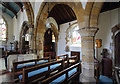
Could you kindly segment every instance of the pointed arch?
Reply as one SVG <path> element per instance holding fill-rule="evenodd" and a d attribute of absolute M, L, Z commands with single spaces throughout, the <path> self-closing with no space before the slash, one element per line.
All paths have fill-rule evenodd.
<path fill-rule="evenodd" d="M 34 31 L 35 38 L 34 36 L 35 40 L 34 44 L 35 42 L 34 46 L 37 51 L 37 44 L 35 43 L 40 42 L 37 40 L 40 40 L 38 37 L 39 34 L 37 33 L 42 33 L 46 30 L 45 27 L 45 23 L 47 19 L 48 15 L 47 13 L 48 9 L 48 7 L 47 2 L 42 2 L 42 3 L 37 16 L 35 26 L 35 31 L 34 29 L 35 33 Z M 64 4 L 70 7 L 70 9 L 71 7 L 74 12 L 77 18 L 77 20 L 79 24 L 79 25 L 81 28 L 85 25 L 83 24 L 84 22 L 84 18 L 82 17 L 83 15 L 83 11 L 85 10 L 83 10 L 81 2 L 71 2 L 73 3 L 69 2 L 56 2 L 52 3 L 49 3 L 49 10 L 51 11 L 53 7 L 57 4 Z"/>
<path fill-rule="evenodd" d="M 104 2 L 95 2 L 95 0 L 89 1 L 91 0 L 88 0 L 85 10 L 85 14 L 84 12 L 85 17 L 85 21 L 87 26 L 90 27 L 97 27 L 98 23 L 98 19 L 100 12 L 100 11 L 102 7 Z"/>
<path fill-rule="evenodd" d="M 22 2 L 25 8 L 27 14 L 28 20 L 30 27 L 34 28 L 34 12 L 30 2 L 28 1 L 26 2 Z"/>
<path fill-rule="evenodd" d="M 23 50 L 24 47 L 22 46 L 25 46 L 24 43 L 25 38 L 23 38 L 23 34 L 25 36 L 26 33 L 29 28 L 29 22 L 28 21 L 24 21 L 22 25 L 22 26 L 20 34 L 20 39 L 19 37 L 20 41 L 19 44 L 20 50 Z"/>

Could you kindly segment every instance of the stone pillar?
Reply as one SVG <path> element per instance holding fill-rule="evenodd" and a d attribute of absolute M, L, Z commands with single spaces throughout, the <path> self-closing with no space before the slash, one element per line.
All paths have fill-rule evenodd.
<path fill-rule="evenodd" d="M 87 27 L 80 29 L 79 32 L 81 36 L 81 45 L 82 43 L 81 49 L 82 53 L 81 51 L 82 55 L 82 72 L 80 76 L 80 81 L 83 83 L 87 82 L 88 83 L 93 82 L 91 83 L 95 82 L 94 83 L 96 82 L 94 76 L 94 37 L 98 30 L 98 28 L 94 27 Z"/>
<path fill-rule="evenodd" d="M 29 25 L 29 32 L 30 36 L 29 41 L 30 39 L 29 43 L 30 51 L 28 52 L 33 53 L 34 43 L 34 26 L 33 25 Z"/>

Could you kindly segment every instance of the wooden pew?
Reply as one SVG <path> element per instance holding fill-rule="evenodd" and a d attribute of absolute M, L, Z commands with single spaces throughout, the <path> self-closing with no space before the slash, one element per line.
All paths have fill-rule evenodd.
<path fill-rule="evenodd" d="M 52 60 L 51 59 L 50 57 L 44 57 L 46 58 L 37 59 L 29 60 L 16 62 L 13 62 L 13 71 L 12 69 L 13 73 L 15 79 L 16 78 L 21 74 L 22 74 L 23 68 L 29 68 L 34 66 L 37 65 L 41 64 L 42 62 L 42 60 L 47 60 L 44 62 L 43 63 L 46 63 L 48 59 L 48 62 Z M 26 66 L 24 65 L 24 66 L 20 64 L 25 64 L 25 63 L 29 63 L 30 64 L 26 64 Z M 38 62 L 41 61 L 41 63 Z M 20 66 L 19 67 L 19 65 L 20 65 Z M 29 66 L 27 66 L 27 65 L 28 65 Z"/>
<path fill-rule="evenodd" d="M 39 61 L 44 60 L 48 60 L 48 62 L 52 61 L 51 56 L 50 56 L 48 57 L 47 57 L 39 59 L 28 60 L 24 61 L 14 62 L 13 65 L 13 70 L 14 78 L 18 78 L 19 75 L 22 74 L 23 68 L 27 68 L 37 66 L 35 65 L 40 65 L 36 63 L 38 62 Z M 20 64 L 29 63 L 33 62 L 35 63 L 35 64 L 27 66 L 25 66 L 17 68 L 19 64 L 21 66 Z M 60 57 L 63 57 L 65 60 L 68 59 L 68 54 L 66 54 L 64 55 L 56 56 L 57 59 L 60 59 Z"/>
<path fill-rule="evenodd" d="M 65 83 L 66 84 L 73 78 L 80 73 L 80 62 L 77 63 L 71 66 L 66 69 L 65 69 L 58 73 L 52 76 L 50 76 L 50 77 L 46 79 L 41 81 L 41 84 L 46 84 L 50 83 L 54 80 L 55 80 L 60 77 L 62 77 L 65 73 L 66 75 L 66 76 L 64 80 L 62 81 L 61 82 L 61 83 Z M 77 68 L 77 71 L 73 73 L 69 76 L 68 75 L 69 71 L 74 70 L 72 69 Z M 54 82 L 53 81 L 53 83 L 54 83 Z"/>
<path fill-rule="evenodd" d="M 66 54 L 66 55 L 61 55 L 56 57 L 58 59 L 61 57 L 64 59 L 55 62 L 55 61 L 52 61 L 44 64 L 41 64 L 41 65 L 36 65 L 36 66 L 29 68 L 27 67 L 27 68 L 24 68 L 24 70 L 23 70 L 23 78 L 22 78 L 22 82 L 25 83 L 25 84 L 28 83 L 27 81 L 29 81 L 29 83 L 35 80 L 35 79 L 36 81 L 39 80 L 39 77 L 44 76 L 47 74 L 48 77 L 52 72 L 56 70 L 59 70 L 57 71 L 58 72 L 66 68 L 66 67 L 69 67 L 65 65 L 69 65 L 69 59 L 75 59 L 77 56 L 73 56 L 74 57 L 68 58 L 68 55 Z M 47 66 L 48 67 L 48 71 L 44 71 L 45 72 L 39 73 L 35 75 L 36 76 L 28 77 L 28 73 L 32 72 L 32 71 L 35 71 L 39 69 L 41 69 Z M 61 63 L 62 66 L 54 69 L 50 69 L 50 66 L 56 64 L 56 63 Z M 52 74 L 53 75 L 57 73 Z M 54 63 L 51 63 L 54 62 Z M 36 67 L 38 67 L 36 68 Z M 36 80 L 36 79 L 38 79 Z M 26 74 L 27 74 L 27 75 Z"/>
<path fill-rule="evenodd" d="M 68 58 L 68 54 L 64 54 L 66 55 L 62 55 L 56 56 L 56 60 L 63 59 L 64 59 Z"/>
<path fill-rule="evenodd" d="M 65 63 L 65 60 L 61 60 L 59 61 L 53 61 L 39 65 L 33 66 L 35 67 L 28 68 L 24 68 L 23 70 L 22 81 L 20 81 L 24 84 L 29 84 L 35 82 L 39 80 L 41 80 L 47 77 L 49 77 L 49 74 L 50 76 L 52 72 L 56 70 L 56 68 L 51 68 L 52 65 L 60 63 L 59 64 L 61 63 L 60 67 L 57 67 L 57 70 L 61 70 L 65 68 L 64 61 Z M 44 71 L 42 72 L 39 73 L 39 72 L 36 74 L 32 75 L 33 73 L 32 72 L 39 70 L 37 71 Z M 48 68 L 46 71 L 45 69 L 48 67 Z"/>

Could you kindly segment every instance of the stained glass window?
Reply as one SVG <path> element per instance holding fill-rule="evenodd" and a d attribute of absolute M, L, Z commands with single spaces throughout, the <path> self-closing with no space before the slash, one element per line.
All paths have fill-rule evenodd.
<path fill-rule="evenodd" d="M 53 31 L 52 34 L 52 42 L 55 42 L 55 37 Z"/>
<path fill-rule="evenodd" d="M 6 24 L 4 20 L 2 20 L 4 19 L 0 17 L 0 40 L 1 40 L 5 41 L 6 39 Z"/>
<path fill-rule="evenodd" d="M 77 26 L 74 28 L 74 30 L 72 34 L 72 45 L 75 46 L 80 46 L 81 48 L 81 37 L 77 30 L 80 28 Z"/>

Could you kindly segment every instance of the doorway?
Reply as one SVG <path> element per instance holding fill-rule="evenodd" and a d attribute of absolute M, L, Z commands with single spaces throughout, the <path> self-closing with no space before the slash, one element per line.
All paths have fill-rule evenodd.
<path fill-rule="evenodd" d="M 45 32 L 44 39 L 44 57 L 49 57 L 50 55 L 52 59 L 55 59 L 56 53 L 56 48 L 55 50 L 56 46 L 55 37 L 54 32 L 50 29 L 49 29 Z"/>

